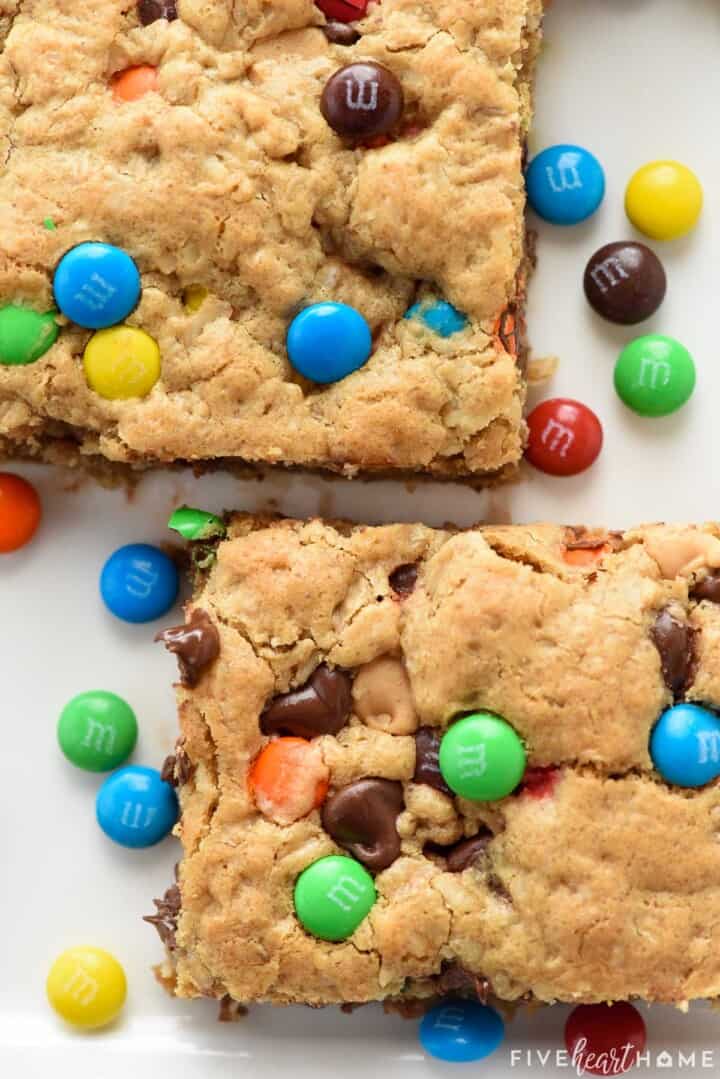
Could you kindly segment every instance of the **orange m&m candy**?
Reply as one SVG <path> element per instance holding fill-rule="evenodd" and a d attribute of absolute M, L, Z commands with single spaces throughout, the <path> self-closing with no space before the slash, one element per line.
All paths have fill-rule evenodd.
<path fill-rule="evenodd" d="M 17 550 L 29 542 L 37 529 L 41 515 L 41 504 L 35 488 L 20 476 L 10 473 L 0 472 L 0 553 L 7 553 Z"/>
<path fill-rule="evenodd" d="M 118 100 L 129 102 L 137 100 L 145 94 L 158 89 L 158 79 L 156 67 L 149 65 L 138 65 L 124 70 L 114 76 L 111 83 L 114 96 Z"/>
<path fill-rule="evenodd" d="M 258 807 L 263 814 L 278 823 L 288 824 L 299 819 L 321 805 L 327 795 L 329 771 L 324 762 L 319 746 L 304 739 L 289 736 L 275 739 L 268 743 L 254 761 L 249 774 L 249 784 Z"/>
<path fill-rule="evenodd" d="M 602 558 L 610 549 L 608 544 L 601 544 L 595 547 L 590 547 L 566 548 L 563 555 L 565 563 L 576 566 L 588 566 L 599 562 Z"/>

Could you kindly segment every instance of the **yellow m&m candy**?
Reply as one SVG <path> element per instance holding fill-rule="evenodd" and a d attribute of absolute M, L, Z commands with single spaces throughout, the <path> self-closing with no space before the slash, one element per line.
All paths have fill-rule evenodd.
<path fill-rule="evenodd" d="M 88 385 L 102 397 L 113 400 L 147 396 L 160 376 L 160 350 L 155 340 L 147 333 L 137 328 L 121 325 L 99 330 L 89 340 L 84 353 L 84 367 Z"/>
<path fill-rule="evenodd" d="M 632 177 L 626 190 L 625 207 L 628 218 L 639 231 L 656 240 L 672 240 L 684 235 L 694 228 L 701 213 L 703 202 L 703 190 L 697 176 L 687 167 L 676 161 L 664 160 L 649 163 L 638 170 Z"/>
<path fill-rule="evenodd" d="M 183 295 L 183 302 L 186 310 L 190 313 L 194 313 L 200 309 L 208 295 L 208 290 L 204 286 L 197 284 L 192 284 L 185 289 Z"/>
<path fill-rule="evenodd" d="M 109 952 L 94 947 L 75 947 L 65 951 L 53 963 L 46 982 L 47 997 L 54 1010 L 67 1022 L 79 1027 L 90 1029 L 106 1025 L 116 1017 L 122 1008 L 126 998 L 127 983 L 122 966 Z"/>

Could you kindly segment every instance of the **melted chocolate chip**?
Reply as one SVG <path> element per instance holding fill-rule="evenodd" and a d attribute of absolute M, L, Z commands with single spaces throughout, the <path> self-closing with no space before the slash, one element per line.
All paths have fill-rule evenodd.
<path fill-rule="evenodd" d="M 387 68 L 373 61 L 351 63 L 334 73 L 324 87 L 319 105 L 323 116 L 331 128 L 343 137 L 364 139 L 385 134 L 395 126 L 403 112 L 403 90 L 397 77 Z"/>
<path fill-rule="evenodd" d="M 484 854 L 488 844 L 493 837 L 492 832 L 487 829 L 477 835 L 456 844 L 447 850 L 447 869 L 451 872 L 460 872 L 472 865 Z"/>
<path fill-rule="evenodd" d="M 184 749 L 182 743 L 179 739 L 176 744 L 175 753 L 165 758 L 161 770 L 161 779 L 175 787 L 184 785 L 192 778 L 195 772 L 195 765 L 190 759 Z"/>
<path fill-rule="evenodd" d="M 162 641 L 167 649 L 177 656 L 181 682 L 184 686 L 192 687 L 196 685 L 205 669 L 219 655 L 220 645 L 219 635 L 216 627 L 204 610 L 197 608 L 192 611 L 189 619 L 185 624 L 167 629 L 155 635 L 155 641 Z"/>
<path fill-rule="evenodd" d="M 161 767 L 160 776 L 161 780 L 170 784 L 175 788 L 177 785 L 177 781 L 175 775 L 176 758 L 174 754 L 166 757 Z"/>
<path fill-rule="evenodd" d="M 178 19 L 176 0 L 138 0 L 137 9 L 139 19 L 142 25 L 146 26 L 158 20 L 163 19 L 170 21 Z"/>
<path fill-rule="evenodd" d="M 323 26 L 322 29 L 328 41 L 332 43 L 344 46 L 349 46 L 355 44 L 360 38 L 360 33 L 352 26 L 346 23 L 335 21 L 330 21 Z"/>
<path fill-rule="evenodd" d="M 323 664 L 317 668 L 309 680 L 300 688 L 277 697 L 272 701 L 260 718 L 260 727 L 263 734 L 288 734 L 305 738 L 311 738 L 326 734 L 336 735 L 345 725 L 349 717 L 352 703 L 351 694 L 351 680 L 348 674 L 337 669 L 332 670 Z"/>
<path fill-rule="evenodd" d="M 686 623 L 681 621 L 665 609 L 659 613 L 650 631 L 650 635 L 660 655 L 663 678 L 668 689 L 677 697 L 681 695 L 691 680 L 694 667 L 694 641 L 695 631 Z"/>
<path fill-rule="evenodd" d="M 410 595 L 414 590 L 416 584 L 418 573 L 418 568 L 416 564 L 410 563 L 398 566 L 389 576 L 389 583 L 391 588 L 397 595 L 404 596 Z"/>
<path fill-rule="evenodd" d="M 167 890 L 162 898 L 153 900 L 157 910 L 156 914 L 143 917 L 143 920 L 155 927 L 162 942 L 169 950 L 173 950 L 176 945 L 177 918 L 181 907 L 181 896 L 179 886 L 175 883 Z"/>
<path fill-rule="evenodd" d="M 413 778 L 414 782 L 428 785 L 448 795 L 452 795 L 452 792 L 445 782 L 440 771 L 438 756 L 441 736 L 438 731 L 430 727 L 420 727 L 415 734 L 416 756 L 416 762 Z"/>
<path fill-rule="evenodd" d="M 692 599 L 699 601 L 705 600 L 714 603 L 720 603 L 720 570 L 711 570 L 704 578 L 695 584 L 690 594 Z"/>
<path fill-rule="evenodd" d="M 477 998 L 481 1003 L 485 1004 L 491 991 L 491 983 L 486 977 L 472 973 L 455 960 L 443 964 L 441 974 L 437 977 L 436 982 L 439 993 L 443 995 L 459 995 Z"/>
<path fill-rule="evenodd" d="M 371 870 L 378 872 L 392 864 L 400 853 L 401 845 L 396 826 L 397 818 L 404 808 L 402 783 L 385 779 L 369 778 L 359 780 L 339 790 L 328 798 L 322 807 L 322 822 L 325 829 L 339 844 L 347 848 L 354 856 Z"/>

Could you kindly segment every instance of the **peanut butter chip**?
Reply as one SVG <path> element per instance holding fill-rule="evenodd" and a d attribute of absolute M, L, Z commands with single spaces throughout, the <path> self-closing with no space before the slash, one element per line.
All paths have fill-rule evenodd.
<path fill-rule="evenodd" d="M 663 529 L 647 535 L 645 539 L 645 547 L 650 555 L 657 563 L 664 578 L 673 579 L 679 576 L 686 577 L 704 567 L 720 567 L 720 539 L 706 532 L 683 529 Z"/>
<path fill-rule="evenodd" d="M 404 666 L 400 660 L 390 657 L 379 657 L 359 669 L 355 677 L 352 693 L 356 715 L 368 726 L 391 734 L 406 735 L 414 732 L 418 724 L 409 682 Z"/>

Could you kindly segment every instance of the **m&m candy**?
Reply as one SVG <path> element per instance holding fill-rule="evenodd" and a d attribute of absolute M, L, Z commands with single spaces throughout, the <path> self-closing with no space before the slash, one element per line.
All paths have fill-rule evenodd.
<path fill-rule="evenodd" d="M 686 788 L 695 788 L 705 785 L 720 776 L 720 719 L 716 714 L 701 706 L 689 703 L 680 703 L 664 712 L 653 729 L 650 740 L 650 753 L 655 768 L 668 782 Z"/>
<path fill-rule="evenodd" d="M 106 562 L 101 572 L 100 583 L 101 596 L 108 609 L 120 619 L 133 623 L 149 622 L 165 614 L 175 602 L 179 588 L 178 572 L 174 563 L 165 553 L 156 547 L 146 544 L 130 544 L 117 549 Z"/>
<path fill-rule="evenodd" d="M 67 1022 L 77 1027 L 89 1029 L 105 1026 L 115 1019 L 125 1003 L 127 988 L 126 979 L 122 966 L 111 954 L 99 947 L 72 947 L 59 955 L 52 965 L 46 981 L 46 991 L 49 1002 L 55 1011 Z"/>
<path fill-rule="evenodd" d="M 589 303 L 600 316 L 611 322 L 624 325 L 631 325 L 647 319 L 657 311 L 665 297 L 666 287 L 666 276 L 662 264 L 655 253 L 644 244 L 631 241 L 622 241 L 605 245 L 593 254 L 587 264 L 584 277 L 584 290 Z"/>
<path fill-rule="evenodd" d="M 187 506 L 182 506 L 173 512 L 168 521 L 168 528 L 175 531 L 188 541 L 205 541 L 224 536 L 226 532 L 226 528 L 222 520 L 217 516 L 207 511 Z"/>
<path fill-rule="evenodd" d="M 286 824 L 299 819 L 321 805 L 327 795 L 329 772 L 318 746 L 310 741 L 297 737 L 288 736 L 272 739 L 262 750 L 253 763 L 249 773 L 248 782 L 260 810 L 268 817 L 280 823 Z"/>
<path fill-rule="evenodd" d="M 209 293 L 207 288 L 199 284 L 194 284 L 186 287 L 183 293 L 183 303 L 187 312 L 193 314 L 201 308 Z"/>
<path fill-rule="evenodd" d="M 100 329 L 120 322 L 138 305 L 141 289 L 140 274 L 133 260 L 126 252 L 115 246 L 100 242 L 84 242 L 69 250 L 61 259 L 54 274 L 53 285 L 56 302 L 61 312 L 70 320 L 81 326 L 92 329 Z"/>
<path fill-rule="evenodd" d="M 372 877 L 364 867 L 350 857 L 331 855 L 322 858 L 308 866 L 297 879 L 294 891 L 294 901 L 297 917 L 305 929 L 314 936 L 327 941 L 340 941 L 350 937 L 370 911 L 376 900 L 376 891 Z"/>
<path fill-rule="evenodd" d="M 623 1074 L 634 1066 L 640 1053 L 644 1051 L 646 1043 L 646 1027 L 641 1015 L 633 1005 L 627 1002 L 619 1002 L 609 1006 L 605 1004 L 581 1005 L 575 1008 L 568 1017 L 564 1033 L 565 1044 L 576 1073 L 606 1076 Z"/>
<path fill-rule="evenodd" d="M 575 145 L 561 144 L 544 149 L 529 164 L 526 175 L 527 196 L 532 209 L 541 217 L 551 223 L 559 225 L 572 225 L 584 221 L 597 210 L 605 195 L 605 178 L 603 169 L 596 157 L 586 149 Z"/>
<path fill-rule="evenodd" d="M 113 95 L 118 102 L 131 102 L 137 100 L 149 92 L 156 91 L 158 87 L 158 76 L 156 67 L 149 65 L 137 65 L 126 69 L 116 74 L 113 78 L 111 84 Z"/>
<path fill-rule="evenodd" d="M 536 468 L 551 475 L 560 476 L 571 476 L 583 472 L 593 464 L 599 455 L 603 444 L 603 429 L 597 416 L 590 408 L 573 399 L 556 398 L 542 402 L 532 410 L 527 418 L 528 429 L 527 460 Z"/>
<path fill-rule="evenodd" d="M 13 552 L 27 544 L 35 534 L 41 518 L 41 503 L 35 488 L 23 478 L 12 473 L 0 472 L 0 554 Z"/>
<path fill-rule="evenodd" d="M 617 361 L 614 374 L 615 388 L 623 403 L 640 415 L 648 417 L 658 417 L 670 414 L 684 405 L 692 395 L 696 380 L 695 366 L 692 357 L 685 347 L 673 338 L 657 334 L 651 334 L 636 339 L 624 347 Z"/>
<path fill-rule="evenodd" d="M 316 6 L 330 19 L 342 22 L 350 22 L 363 18 L 367 7 L 368 0 L 315 0 Z"/>
<path fill-rule="evenodd" d="M 94 391 L 106 399 L 124 399 L 146 396 L 160 377 L 161 363 L 159 347 L 150 335 L 140 329 L 122 325 L 99 331 L 91 337 L 85 349 L 83 360 L 87 382 Z"/>
<path fill-rule="evenodd" d="M 11 304 L 0 308 L 0 365 L 15 366 L 31 364 L 40 358 L 53 344 L 57 338 L 59 331 L 53 312 L 42 313 L 17 305 Z"/>
<path fill-rule="evenodd" d="M 698 178 L 690 169 L 678 162 L 670 160 L 662 160 L 649 163 L 636 171 L 629 182 L 626 190 L 625 207 L 628 218 L 639 231 L 656 240 L 667 241 L 683 236 L 694 228 L 699 218 L 703 204 L 703 190 Z"/>
<path fill-rule="evenodd" d="M 60 747 L 66 758 L 75 765 L 88 771 L 99 772 L 116 768 L 129 757 L 135 746 L 138 730 L 135 714 L 125 700 L 113 693 L 101 690 L 93 690 L 78 694 L 64 707 L 59 720 L 57 734 Z"/>
<path fill-rule="evenodd" d="M 512 792 L 522 779 L 526 764 L 526 755 L 522 741 L 509 723 L 500 717 L 488 712 L 478 712 L 457 721 L 444 734 L 440 743 L 439 764 L 442 777 L 453 792 L 467 799 L 484 802 L 503 798 Z"/>
<path fill-rule="evenodd" d="M 289 360 L 296 370 L 306 378 L 319 383 L 332 383 L 345 377 L 365 364 L 370 355 L 372 344 L 370 328 L 362 315 L 352 307 L 341 303 L 325 302 L 310 305 L 301 311 L 291 322 L 287 336 L 287 347 Z"/>
<path fill-rule="evenodd" d="M 450 999 L 436 1006 L 425 1015 L 420 1025 L 419 1038 L 423 1049 L 433 1058 L 452 1063 L 482 1060 L 494 1052 L 502 1043 L 504 1036 L 504 1022 L 495 1010 L 474 1000 Z"/>
<path fill-rule="evenodd" d="M 116 843 L 129 848 L 142 848 L 151 846 L 162 840 L 172 829 L 178 817 L 178 802 L 173 787 L 163 780 L 156 769 L 139 766 L 127 766 L 115 772 L 106 779 L 98 791 L 96 799 L 96 816 L 98 824 L 106 835 Z"/>
<path fill-rule="evenodd" d="M 467 317 L 446 300 L 435 300 L 433 301 L 423 301 L 413 304 L 404 315 L 406 319 L 420 320 L 427 328 L 444 338 L 461 331 L 468 325 Z"/>

